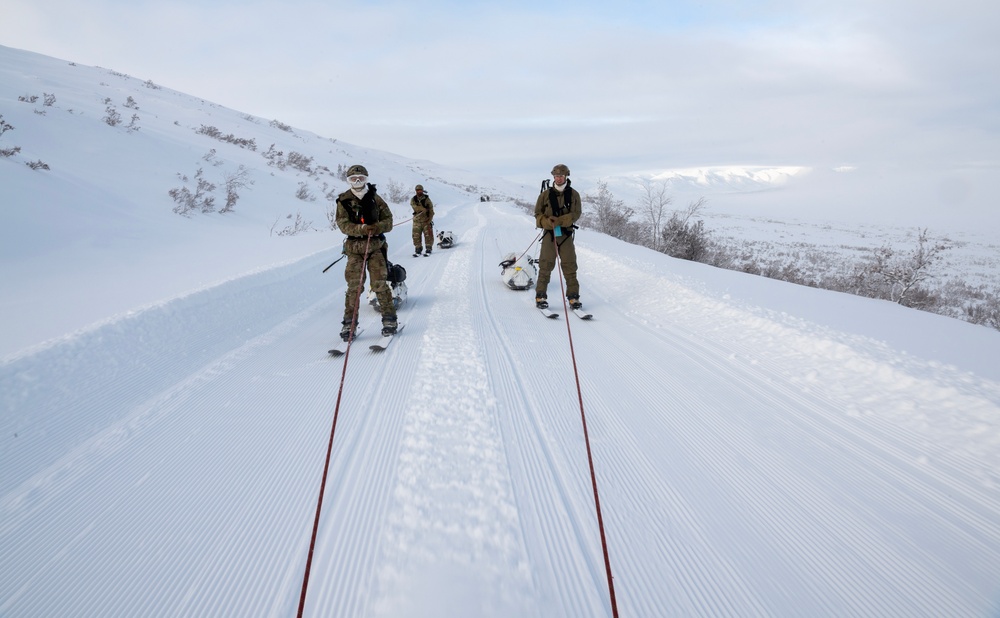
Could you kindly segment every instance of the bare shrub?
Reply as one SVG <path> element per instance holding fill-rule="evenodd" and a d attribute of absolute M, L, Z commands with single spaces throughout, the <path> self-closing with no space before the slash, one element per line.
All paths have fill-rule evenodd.
<path fill-rule="evenodd" d="M 225 163 L 217 158 L 217 151 L 213 148 L 201 158 L 205 161 L 217 167 L 222 165 Z"/>
<path fill-rule="evenodd" d="M 195 188 L 193 192 L 186 186 L 171 189 L 168 193 L 176 203 L 174 212 L 189 217 L 191 212 L 199 209 L 204 213 L 214 212 L 214 197 L 209 194 L 217 187 L 203 177 L 203 171 L 200 167 L 195 174 Z M 186 176 L 177 174 L 184 184 L 190 181 Z"/>
<path fill-rule="evenodd" d="M 311 167 L 313 158 L 294 151 L 290 151 L 286 160 L 287 165 L 304 172 L 311 174 L 313 169 Z"/>
<path fill-rule="evenodd" d="M 387 182 L 388 195 L 390 203 L 397 203 L 397 204 L 406 202 L 410 196 L 404 184 L 391 178 L 389 178 Z"/>
<path fill-rule="evenodd" d="M 213 126 L 202 125 L 195 132 L 199 134 L 203 134 L 223 142 L 231 143 L 245 149 L 256 151 L 256 143 L 254 138 L 239 138 L 232 134 L 223 135 L 220 130 Z"/>
<path fill-rule="evenodd" d="M 103 120 L 108 125 L 113 127 L 118 125 L 122 122 L 122 118 L 113 105 L 108 105 L 106 108 L 106 114 Z"/>
<path fill-rule="evenodd" d="M 694 261 L 700 261 L 707 254 L 710 240 L 708 232 L 704 229 L 704 221 L 700 220 L 692 222 L 692 218 L 698 215 L 705 207 L 705 198 L 700 199 L 688 205 L 687 209 L 682 212 L 675 211 L 663 226 L 659 246 L 659 250 L 673 257 Z M 655 210 L 662 211 L 664 195 L 660 193 L 656 200 Z M 650 205 L 649 209 L 654 210 L 654 206 Z"/>
<path fill-rule="evenodd" d="M 0 114 L 0 136 L 9 131 L 14 130 L 15 127 L 4 120 L 2 114 Z M 20 147 L 15 146 L 15 147 L 0 149 L 0 156 L 7 158 L 16 154 L 21 150 Z"/>
<path fill-rule="evenodd" d="M 580 223 L 594 227 L 597 231 L 634 243 L 638 236 L 631 224 L 631 220 L 634 210 L 626 206 L 624 201 L 616 199 L 609 189 L 605 181 L 598 181 L 597 186 L 597 194 L 593 196 L 588 195 L 584 201 L 593 206 L 590 216 Z"/>
<path fill-rule="evenodd" d="M 969 302 L 963 307 L 964 319 L 974 324 L 986 326 L 1000 331 L 1000 291 L 995 291 L 985 294 L 983 298 L 977 302 Z"/>
<path fill-rule="evenodd" d="M 293 236 L 312 229 L 312 225 L 310 221 L 305 221 L 302 217 L 300 212 L 297 212 L 292 223 L 276 231 L 279 219 L 275 221 L 271 228 L 271 235 L 288 236 Z M 286 215 L 286 220 L 292 220 L 292 214 Z"/>
<path fill-rule="evenodd" d="M 285 170 L 286 164 L 283 151 L 277 150 L 275 149 L 275 145 L 272 143 L 267 151 L 263 152 L 262 155 L 268 162 L 266 165 L 276 167 L 281 170 Z"/>
<path fill-rule="evenodd" d="M 218 212 L 223 213 L 232 212 L 240 196 L 239 191 L 255 182 L 250 178 L 249 171 L 244 165 L 240 165 L 236 172 L 228 173 L 224 174 L 224 179 L 227 197 L 225 206 Z"/>
<path fill-rule="evenodd" d="M 950 247 L 944 243 L 931 241 L 926 228 L 918 231 L 916 245 L 911 252 L 901 254 L 890 245 L 886 244 L 875 250 L 866 263 L 855 269 L 853 274 L 854 284 L 858 294 L 892 301 L 902 305 L 918 307 L 929 302 L 926 289 L 921 290 L 921 285 L 934 277 L 933 268 L 942 253 Z"/>
<path fill-rule="evenodd" d="M 50 170 L 50 166 L 40 160 L 24 163 L 33 170 Z"/>
<path fill-rule="evenodd" d="M 296 192 L 296 197 L 301 200 L 306 201 L 315 201 L 315 197 L 310 191 L 308 185 L 304 182 L 300 182 L 298 188 Z"/>

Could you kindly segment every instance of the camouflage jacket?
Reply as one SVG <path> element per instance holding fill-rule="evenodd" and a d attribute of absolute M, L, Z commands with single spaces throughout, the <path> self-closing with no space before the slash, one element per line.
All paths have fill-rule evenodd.
<path fill-rule="evenodd" d="M 425 215 L 428 221 L 432 220 L 434 215 L 434 206 L 432 201 L 426 193 L 420 197 L 415 195 L 411 198 L 410 203 L 414 216 Z"/>
<path fill-rule="evenodd" d="M 338 227 L 344 234 L 354 238 L 367 238 L 367 233 L 364 229 L 364 225 L 373 224 L 378 226 L 379 236 L 384 240 L 384 234 L 392 230 L 393 226 L 393 215 L 388 206 L 381 197 L 377 195 L 374 185 L 368 184 L 368 191 L 363 199 L 359 199 L 350 189 L 338 196 L 336 201 L 337 207 L 336 222 Z"/>

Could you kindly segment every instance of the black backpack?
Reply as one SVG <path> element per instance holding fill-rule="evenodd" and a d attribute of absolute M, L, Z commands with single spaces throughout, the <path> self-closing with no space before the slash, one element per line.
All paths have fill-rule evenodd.
<path fill-rule="evenodd" d="M 401 265 L 392 263 L 387 261 L 387 282 L 391 284 L 400 283 L 406 280 L 406 269 Z"/>

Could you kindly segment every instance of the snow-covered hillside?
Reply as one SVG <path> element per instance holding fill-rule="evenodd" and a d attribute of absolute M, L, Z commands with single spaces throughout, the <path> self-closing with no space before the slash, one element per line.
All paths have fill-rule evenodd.
<path fill-rule="evenodd" d="M 21 148 L 13 157 L 0 157 L 0 175 L 4 192 L 0 224 L 0 263 L 4 271 L 4 315 L 24 326 L 0 334 L 0 359 L 31 345 L 87 326 L 108 316 L 127 312 L 338 244 L 340 239 L 328 234 L 277 235 L 299 217 L 315 230 L 329 230 L 327 194 L 346 189 L 337 176 L 337 167 L 366 162 L 381 193 L 387 197 L 391 182 L 409 191 L 421 182 L 437 202 L 523 194 L 524 186 L 347 144 L 284 125 L 279 119 L 261 119 L 171 90 L 147 78 L 122 75 L 111 69 L 89 67 L 0 46 L 0 118 L 13 128 L 0 135 L 0 149 Z M 226 205 L 226 178 L 242 169 L 248 174 L 232 213 L 206 215 L 196 212 L 188 218 L 175 214 L 170 190 L 185 187 L 194 192 L 197 172 L 214 185 L 215 210 Z M 119 113 L 123 122 L 114 128 L 105 122 L 110 107 Z M 228 142 L 208 136 L 204 128 L 215 128 Z M 34 161 L 46 164 L 49 170 L 29 168 Z M 304 165 L 287 164 L 295 152 Z M 126 129 L 134 113 L 138 130 Z M 406 204 L 397 209 L 402 218 L 409 217 Z M 264 157 L 269 150 L 283 153 L 283 157 Z M 234 143 L 254 142 L 255 150 Z M 307 200 L 296 197 L 304 186 Z"/>
<path fill-rule="evenodd" d="M 22 145 L 18 155 L 0 160 L 4 324 L 0 366 L 0 616 L 293 616 L 298 605 L 327 445 L 337 422 L 305 613 L 309 616 L 611 616 L 583 429 L 586 417 L 618 607 L 623 616 L 996 616 L 1000 601 L 1000 332 L 887 303 L 806 288 L 676 260 L 583 229 L 578 238 L 583 300 L 596 318 L 546 320 L 533 309 L 530 294 L 504 288 L 498 263 L 505 252 L 537 251 L 533 219 L 502 197 L 530 199 L 535 190 L 279 128 L 136 79 L 0 47 L 0 114 L 16 129 L 0 136 L 0 148 Z M 326 355 L 336 338 L 344 298 L 343 264 L 321 271 L 339 256 L 340 233 L 327 230 L 323 189 L 342 190 L 338 179 L 272 168 L 257 154 L 195 132 L 203 124 L 302 153 L 323 166 L 363 162 L 377 182 L 423 183 L 437 201 L 437 229 L 453 230 L 458 244 L 427 257 L 410 258 L 410 230 L 405 221 L 389 234 L 390 259 L 407 267 L 409 299 L 399 313 L 407 328 L 385 353 L 370 353 L 361 338 L 345 362 Z M 252 165 L 254 182 L 230 214 L 175 215 L 167 192 L 198 167 L 232 169 Z M 101 121 L 105 98 L 137 100 L 143 128 L 131 133 Z M 293 236 L 271 234 L 274 219 L 299 212 L 318 229 Z M 16 100 L 30 93 L 57 95 L 50 109 Z M 300 181 L 318 196 L 314 203 L 295 198 Z M 50 164 L 47 172 L 22 164 L 36 159 Z M 396 204 L 396 221 L 408 218 L 406 204 Z M 214 147 L 222 166 L 202 159 Z"/>

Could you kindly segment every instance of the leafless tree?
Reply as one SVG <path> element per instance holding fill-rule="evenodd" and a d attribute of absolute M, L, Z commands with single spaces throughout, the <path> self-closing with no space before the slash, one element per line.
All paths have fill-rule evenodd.
<path fill-rule="evenodd" d="M 593 205 L 593 212 L 588 219 L 597 231 L 634 243 L 637 235 L 631 232 L 631 218 L 634 213 L 633 209 L 627 207 L 623 201 L 616 199 L 609 189 L 605 181 L 598 181 L 597 186 L 597 195 L 587 197 L 587 202 Z"/>
<path fill-rule="evenodd" d="M 703 197 L 690 203 L 684 211 L 675 211 L 662 229 L 660 243 L 660 250 L 669 255 L 697 261 L 704 251 L 707 239 L 705 237 L 706 233 L 702 221 L 692 222 L 693 218 L 699 215 L 706 208 L 706 201 Z"/>
<path fill-rule="evenodd" d="M 887 300 L 908 306 L 921 304 L 913 301 L 919 285 L 933 277 L 933 266 L 942 252 L 949 248 L 945 243 L 932 241 L 928 234 L 928 229 L 918 230 L 916 245 L 911 254 L 899 255 L 890 245 L 884 245 L 875 251 L 868 269 L 868 275 L 876 281 Z"/>
<path fill-rule="evenodd" d="M 409 194 L 404 184 L 391 178 L 389 178 L 387 182 L 389 202 L 399 204 L 408 201 Z"/>
<path fill-rule="evenodd" d="M 659 252 L 661 246 L 661 235 L 668 206 L 672 203 L 672 197 L 668 196 L 666 182 L 662 181 L 654 183 L 649 180 L 643 180 L 642 185 L 645 193 L 640 197 L 640 210 L 644 216 L 649 227 L 650 241 L 649 247 Z"/>

